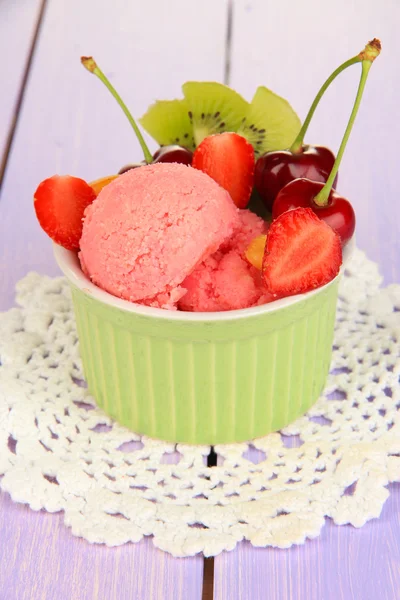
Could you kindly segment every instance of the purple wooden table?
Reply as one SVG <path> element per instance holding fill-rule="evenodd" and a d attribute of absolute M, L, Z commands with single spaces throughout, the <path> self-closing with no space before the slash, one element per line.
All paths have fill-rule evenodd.
<path fill-rule="evenodd" d="M 399 0 L 371 3 L 360 0 L 339 0 L 328 5 L 317 0 L 279 0 L 234 0 L 231 32 L 228 36 L 229 0 L 187 0 L 134 2 L 97 0 L 0 0 L 0 163 L 5 167 L 0 198 L 0 310 L 13 306 L 14 283 L 31 269 L 52 275 L 57 273 L 49 242 L 37 226 L 32 209 L 32 193 L 40 180 L 54 173 L 72 173 L 89 180 L 114 172 L 124 163 L 141 158 L 139 148 L 123 116 L 98 81 L 80 67 L 80 54 L 93 54 L 137 116 L 156 98 L 175 97 L 185 79 L 222 79 L 229 74 L 231 85 L 250 98 L 256 86 L 263 83 L 289 98 L 303 118 L 319 84 L 338 63 L 356 53 L 374 35 L 383 39 L 383 53 L 374 67 L 341 173 L 339 189 L 353 200 L 358 214 L 357 244 L 379 263 L 387 284 L 400 280 L 400 254 L 397 141 L 400 137 L 397 34 L 400 12 Z M 78 600 L 181 599 L 256 600 L 266 598 L 285 600 L 393 600 L 400 597 L 400 486 L 393 485 L 381 517 L 359 530 L 327 523 L 320 538 L 289 550 L 255 549 L 245 543 L 211 561 L 200 558 L 175 559 L 155 549 L 149 539 L 112 550 L 74 538 L 62 523 L 62 516 L 35 513 L 0 493 L 0 600 L 70 599 Z M 337 148 L 357 85 L 356 66 L 341 77 L 318 111 L 307 139 Z"/>

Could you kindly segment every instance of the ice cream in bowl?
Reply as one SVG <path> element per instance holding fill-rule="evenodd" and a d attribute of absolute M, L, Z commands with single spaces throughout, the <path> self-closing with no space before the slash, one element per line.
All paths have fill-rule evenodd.
<path fill-rule="evenodd" d="M 316 402 L 324 386 L 330 365 L 339 282 L 352 248 L 355 219 L 351 204 L 331 188 L 343 152 L 339 152 L 323 182 L 296 177 L 282 185 L 273 201 L 272 214 L 255 212 L 254 183 L 259 163 L 274 154 L 278 158 L 301 131 L 299 120 L 287 102 L 263 88 L 273 101 L 274 111 L 282 109 L 289 123 L 289 132 L 272 130 L 276 117 L 254 126 L 254 102 L 239 105 L 249 115 L 228 126 L 238 131 L 208 132 L 216 115 L 236 92 L 223 86 L 222 106 L 202 106 L 199 119 L 196 107 L 188 108 L 191 88 L 183 100 L 152 106 L 141 121 L 163 147 L 152 157 L 146 148 L 144 164 L 90 184 L 72 176 L 54 176 L 41 183 L 35 193 L 35 210 L 41 225 L 54 241 L 54 255 L 71 288 L 82 362 L 90 394 L 107 414 L 136 433 L 174 442 L 194 444 L 213 444 L 246 441 L 283 428 L 308 410 Z M 168 128 L 152 124 L 151 117 L 160 110 L 175 115 L 173 103 L 182 102 L 191 126 L 187 146 L 172 145 Z M 260 132 L 268 127 L 274 144 L 257 150 Z M 372 57 L 359 59 L 363 67 L 355 113 Z M 196 102 L 201 103 L 201 86 L 206 86 L 205 101 L 210 98 L 210 84 L 191 82 L 196 88 Z M 91 58 L 90 70 L 105 78 Z M 246 131 L 258 133 L 256 141 Z"/>

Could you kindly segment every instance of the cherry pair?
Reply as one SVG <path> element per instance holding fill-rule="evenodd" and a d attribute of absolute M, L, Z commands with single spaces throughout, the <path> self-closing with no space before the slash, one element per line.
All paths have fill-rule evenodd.
<path fill-rule="evenodd" d="M 370 67 L 375 58 L 379 55 L 381 47 L 379 40 L 374 39 L 355 57 L 347 61 L 335 70 L 318 92 L 296 140 L 288 151 L 269 152 L 257 161 L 255 172 L 255 185 L 266 205 L 271 211 L 274 219 L 287 210 L 299 207 L 309 207 L 322 219 L 326 221 L 339 235 L 344 246 L 351 237 L 355 228 L 355 213 L 349 201 L 341 196 L 332 188 L 336 185 L 339 166 L 357 113 Z M 321 146 L 303 146 L 303 139 L 315 110 L 323 94 L 332 81 L 347 67 L 358 62 L 362 62 L 362 72 L 354 106 L 336 159 L 330 150 Z"/>

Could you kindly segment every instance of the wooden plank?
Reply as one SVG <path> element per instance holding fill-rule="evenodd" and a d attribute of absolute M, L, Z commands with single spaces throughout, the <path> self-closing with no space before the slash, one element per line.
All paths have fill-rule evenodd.
<path fill-rule="evenodd" d="M 400 81 L 394 77 L 398 53 L 396 24 L 400 23 L 400 5 L 393 0 L 381 4 L 342 0 L 328 4 L 314 0 L 292 1 L 235 0 L 231 68 L 231 85 L 250 99 L 257 85 L 264 84 L 288 98 L 303 119 L 318 88 L 336 66 L 359 51 L 370 38 L 381 37 L 384 50 L 371 71 L 360 111 L 340 170 L 339 191 L 351 199 L 357 211 L 357 242 L 379 265 L 387 283 L 400 280 L 400 211 L 397 186 L 397 141 L 400 135 L 400 123 L 397 118 Z M 216 556 L 214 571 L 214 600 L 257 600 L 263 598 L 278 598 L 282 600 L 345 600 L 372 599 L 393 600 L 398 597 L 400 582 L 400 485 L 392 485 L 390 498 L 385 505 L 381 518 L 358 530 L 349 526 L 337 527 L 328 520 L 320 538 L 289 550 L 256 549 L 247 543 L 240 544 L 236 551 Z M 337 151 L 350 112 L 359 76 L 359 67 L 354 67 L 340 77 L 326 95 L 317 112 L 306 141 L 330 146 Z"/>
<path fill-rule="evenodd" d="M 1 83 L 0 106 L 0 184 L 5 157 L 11 137 L 22 86 L 32 44 L 38 24 L 42 0 L 20 0 L 16 2 L 12 0 L 3 0 L 0 4 L 0 57 L 0 79 Z"/>
<path fill-rule="evenodd" d="M 180 95 L 180 84 L 189 79 L 222 79 L 224 71 L 224 51 L 226 27 L 226 1 L 203 0 L 201 9 L 195 0 L 175 0 L 174 4 L 155 0 L 139 3 L 116 0 L 111 10 L 108 1 L 49 0 L 29 79 L 0 199 L 0 309 L 4 310 L 13 304 L 15 283 L 31 269 L 51 275 L 58 272 L 51 251 L 51 244 L 36 223 L 31 196 L 41 180 L 55 173 L 71 173 L 91 180 L 116 171 L 124 164 L 141 158 L 139 147 L 124 117 L 105 88 L 80 65 L 79 56 L 92 54 L 132 109 L 133 115 L 141 115 L 152 100 Z M 0 597 L 14 597 L 20 600 L 50 597 L 109 600 L 125 598 L 200 599 L 202 592 L 203 558 L 199 557 L 176 560 L 154 548 L 149 540 L 111 550 L 73 538 L 61 523 L 61 517 L 33 513 L 26 508 L 12 504 L 6 495 L 2 495 L 0 513 L 1 556 L 0 561 Z M 15 596 L 7 595 L 8 591 L 16 589 Z"/>
<path fill-rule="evenodd" d="M 154 99 L 180 96 L 180 85 L 187 79 L 223 80 L 226 26 L 226 1 L 215 3 L 211 0 L 205 0 L 199 9 L 196 0 L 176 0 L 171 4 L 156 0 L 140 3 L 118 0 L 110 11 L 107 0 L 86 2 L 51 0 L 46 12 L 43 30 L 38 45 L 1 194 L 0 245 L 0 309 L 12 304 L 14 284 L 30 269 L 55 275 L 57 268 L 51 256 L 51 244 L 38 227 L 32 207 L 32 195 L 41 180 L 55 173 L 71 173 L 89 180 L 115 172 L 125 163 L 141 159 L 140 148 L 124 115 L 106 89 L 80 65 L 80 56 L 92 54 L 129 105 L 134 115 L 140 116 Z M 192 19 L 196 12 L 196 27 Z"/>
<path fill-rule="evenodd" d="M 263 84 L 287 98 L 303 119 L 321 84 L 338 65 L 363 49 L 366 42 L 375 36 L 382 40 L 383 50 L 371 71 L 360 110 L 340 170 L 338 190 L 353 201 L 358 217 L 357 238 L 360 247 L 367 250 L 370 257 L 383 265 L 387 282 L 398 280 L 397 264 L 400 254 L 400 238 L 396 224 L 400 222 L 400 204 L 398 200 L 398 187 L 395 175 L 398 169 L 397 141 L 400 137 L 400 121 L 398 117 L 398 99 L 400 95 L 400 79 L 395 76 L 399 54 L 398 41 L 398 24 L 400 20 L 400 4 L 395 0 L 388 0 L 382 3 L 359 0 L 341 0 L 329 3 L 312 0 L 293 1 L 235 0 L 231 65 L 231 85 L 250 99 L 257 86 Z M 316 113 L 305 142 L 326 145 L 337 151 L 350 113 L 358 82 L 360 68 L 357 64 L 342 74 L 327 92 Z"/>
<path fill-rule="evenodd" d="M 398 483 L 385 505 L 380 519 L 372 521 L 359 530 L 346 526 L 338 527 L 328 520 L 320 537 L 312 541 L 307 541 L 305 546 L 294 546 L 287 550 L 261 549 L 252 547 L 248 542 L 240 544 L 235 551 L 222 554 L 215 559 L 214 576 L 214 600 L 262 600 L 266 599 L 297 600 L 397 600 L 400 581 L 400 544 L 399 539 L 400 491 Z"/>
<path fill-rule="evenodd" d="M 131 544 L 110 549 L 103 545 L 92 545 L 82 539 L 73 537 L 63 523 L 62 514 L 50 514 L 43 512 L 33 512 L 29 507 L 13 503 L 8 495 L 3 492 L 0 496 L 0 597 L 6 600 L 37 600 L 56 598 L 78 600 L 143 600 L 153 598 L 172 600 L 200 599 L 202 584 L 202 562 L 200 558 L 175 559 L 170 555 L 154 548 L 151 539 L 147 538 L 138 544 Z"/>

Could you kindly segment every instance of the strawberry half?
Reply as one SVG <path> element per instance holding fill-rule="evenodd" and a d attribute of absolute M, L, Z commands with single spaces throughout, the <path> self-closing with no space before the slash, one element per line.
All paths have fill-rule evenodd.
<path fill-rule="evenodd" d="M 253 187 L 255 165 L 254 152 L 252 145 L 243 137 L 235 133 L 226 132 L 224 133 L 211 135 L 205 138 L 196 149 L 193 156 L 192 166 L 206 173 L 222 187 L 228 191 L 235 205 L 244 209 L 248 204 Z"/>
<path fill-rule="evenodd" d="M 69 250 L 78 250 L 82 231 L 84 210 L 96 197 L 96 192 L 84 180 L 67 175 L 63 176 L 55 175 L 40 183 L 34 195 L 34 206 L 38 220 L 42 228 L 53 241 Z"/>
<path fill-rule="evenodd" d="M 263 277 L 268 290 L 276 298 L 289 296 L 307 292 L 324 285 L 336 277 L 340 269 L 342 261 L 342 251 L 340 239 L 331 227 L 317 217 L 315 213 L 309 208 L 298 208 L 285 212 L 273 221 L 269 229 L 263 261 Z"/>

